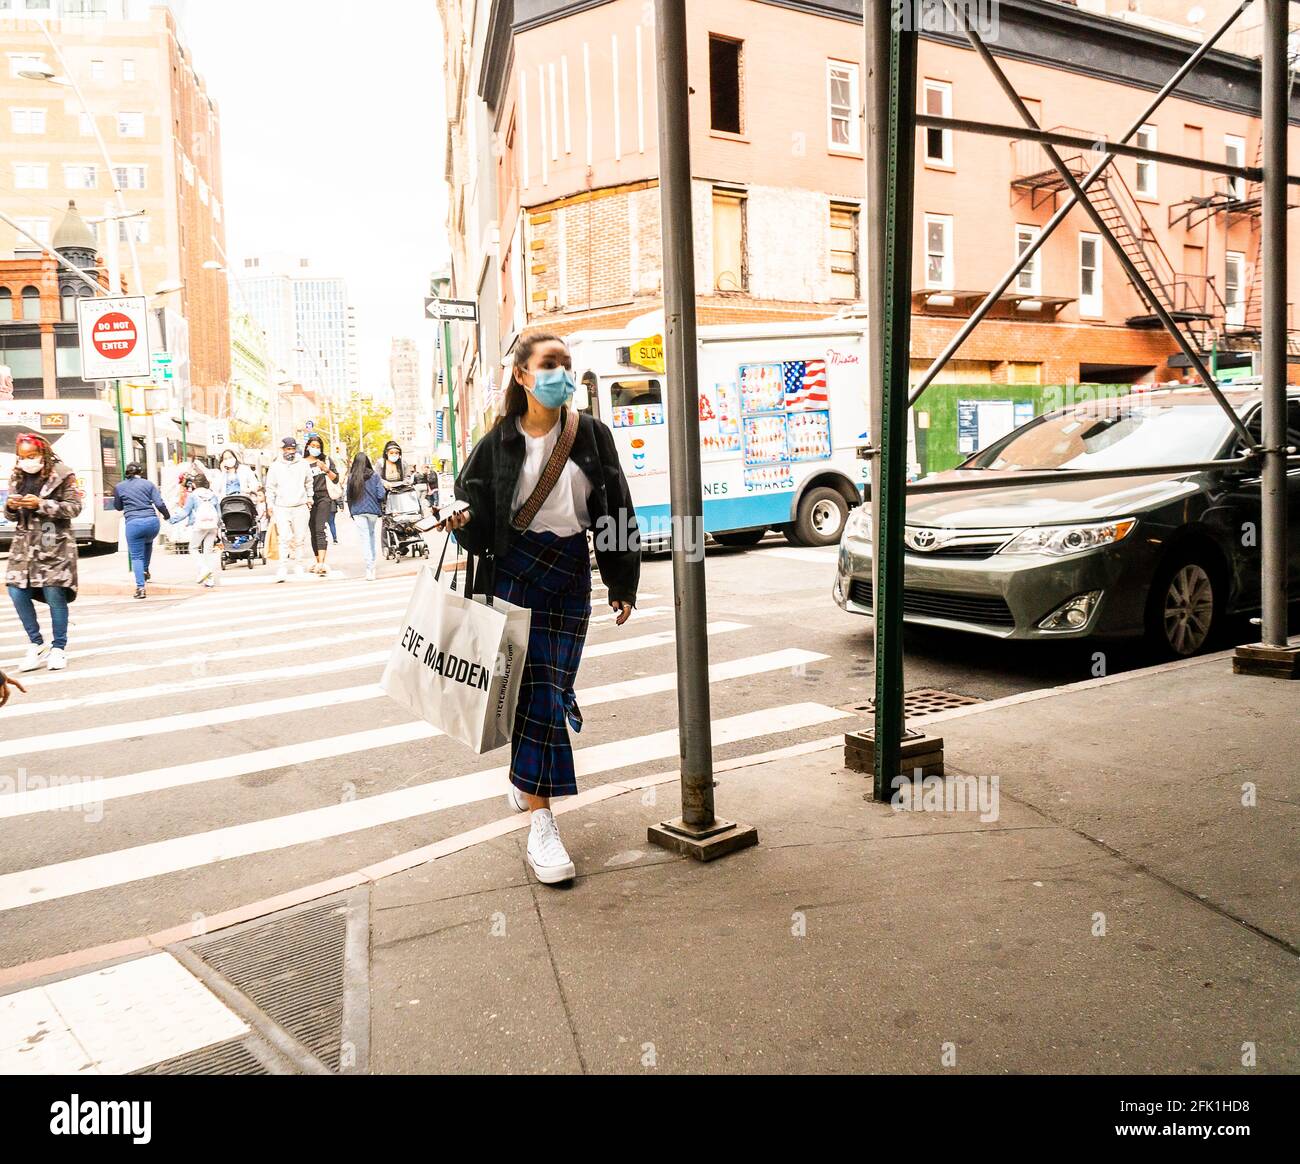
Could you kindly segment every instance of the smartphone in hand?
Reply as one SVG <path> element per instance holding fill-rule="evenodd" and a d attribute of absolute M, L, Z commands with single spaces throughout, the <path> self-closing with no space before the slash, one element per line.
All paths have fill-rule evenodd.
<path fill-rule="evenodd" d="M 455 500 L 439 508 L 435 508 L 431 514 L 416 524 L 416 528 L 423 532 L 431 531 L 455 514 L 469 509 L 469 504 L 461 500 Z"/>

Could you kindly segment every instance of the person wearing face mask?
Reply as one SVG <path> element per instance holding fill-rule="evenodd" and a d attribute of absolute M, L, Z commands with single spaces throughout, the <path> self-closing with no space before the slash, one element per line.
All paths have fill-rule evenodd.
<path fill-rule="evenodd" d="M 279 547 L 279 565 L 276 582 L 286 581 L 288 563 L 294 563 L 296 575 L 303 575 L 301 557 L 308 537 L 309 517 L 314 497 L 314 485 L 311 467 L 298 457 L 298 444 L 296 438 L 287 435 L 281 442 L 281 457 L 268 468 L 265 484 L 265 496 L 269 520 L 275 523 Z"/>
<path fill-rule="evenodd" d="M 327 575 L 326 558 L 329 543 L 327 527 L 334 510 L 336 500 L 341 494 L 338 471 L 333 459 L 325 455 L 322 437 L 312 433 L 307 436 L 304 448 L 306 461 L 312 472 L 313 497 L 309 525 L 312 549 L 316 560 L 310 572 L 322 576 Z"/>
<path fill-rule="evenodd" d="M 137 461 L 126 465 L 126 478 L 114 488 L 113 506 L 124 515 L 123 524 L 136 586 L 135 597 L 140 600 L 146 597 L 146 583 L 151 579 L 150 566 L 154 543 L 160 530 L 159 513 L 165 521 L 170 519 L 170 511 L 156 485 L 145 476 L 144 466 Z"/>
<path fill-rule="evenodd" d="M 220 470 L 215 483 L 215 491 L 222 497 L 235 494 L 255 495 L 258 487 L 256 475 L 250 467 L 241 463 L 237 454 L 231 449 L 226 449 L 221 455 L 219 466 Z"/>
<path fill-rule="evenodd" d="M 187 478 L 187 498 L 184 510 L 170 520 L 174 523 L 186 523 L 190 530 L 189 548 L 191 555 L 199 558 L 196 581 L 208 589 L 216 585 L 216 558 L 220 535 L 220 515 L 218 494 L 210 487 L 209 479 L 201 472 Z"/>
<path fill-rule="evenodd" d="M 476 576 L 497 596 L 532 611 L 530 639 L 520 687 L 511 752 L 508 801 L 513 810 L 532 812 L 526 857 L 538 880 L 549 885 L 573 879 L 575 870 L 550 811 L 550 798 L 577 793 L 576 776 L 568 726 L 579 732 L 583 722 L 573 689 L 591 613 L 590 530 L 596 530 L 595 558 L 619 627 L 625 623 L 634 609 L 640 569 L 640 548 L 632 499 L 610 430 L 601 422 L 568 406 L 574 390 L 570 355 L 562 338 L 535 332 L 519 339 L 501 418 L 475 446 L 456 481 L 454 494 L 469 507 L 450 515 L 437 528 L 455 530 L 457 540 L 469 553 L 489 559 Z"/>
<path fill-rule="evenodd" d="M 82 511 L 82 498 L 73 470 L 57 458 L 48 442 L 39 434 L 19 433 L 15 448 L 17 459 L 11 478 L 4 510 L 15 526 L 6 567 L 7 590 L 30 644 L 18 670 L 22 672 L 34 670 L 44 662 L 48 670 L 60 670 L 67 666 L 66 654 L 69 604 L 75 600 L 78 586 L 76 540 L 70 524 Z M 50 611 L 53 644 L 45 645 L 34 602 L 43 601 Z"/>
<path fill-rule="evenodd" d="M 395 440 L 390 440 L 384 445 L 380 474 L 382 483 L 386 490 L 406 484 L 407 476 L 403 459 L 401 446 Z"/>

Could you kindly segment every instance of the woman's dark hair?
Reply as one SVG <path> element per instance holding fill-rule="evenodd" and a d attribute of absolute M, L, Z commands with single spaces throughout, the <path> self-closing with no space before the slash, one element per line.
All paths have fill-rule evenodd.
<path fill-rule="evenodd" d="M 560 335 L 539 331 L 530 333 L 520 338 L 514 350 L 514 357 L 501 414 L 496 423 L 499 425 L 511 418 L 524 415 L 527 411 L 527 390 L 518 378 L 519 371 L 525 369 L 536 347 L 542 343 L 557 341 L 567 346 L 567 342 Z"/>
<path fill-rule="evenodd" d="M 206 475 L 200 472 L 196 472 L 191 475 L 192 489 L 204 489 L 209 488 L 209 480 Z"/>
<path fill-rule="evenodd" d="M 372 476 L 374 471 L 369 456 L 363 451 L 358 451 L 352 460 L 348 475 L 346 493 L 348 502 L 354 504 L 361 498 L 367 480 Z"/>
<path fill-rule="evenodd" d="M 127 479 L 138 477 L 144 474 L 144 466 L 139 462 L 134 461 L 127 464 L 125 471 L 125 475 Z"/>

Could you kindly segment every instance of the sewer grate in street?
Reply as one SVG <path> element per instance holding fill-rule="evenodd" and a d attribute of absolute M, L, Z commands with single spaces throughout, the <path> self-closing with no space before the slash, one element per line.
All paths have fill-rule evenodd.
<path fill-rule="evenodd" d="M 960 707 L 978 704 L 985 701 L 978 698 L 939 689 L 922 688 L 905 693 L 903 710 L 905 718 L 910 719 Z M 867 715 L 874 713 L 875 703 L 873 698 L 863 703 L 847 706 L 842 709 Z"/>
<path fill-rule="evenodd" d="M 345 1021 L 349 904 L 334 897 L 326 902 L 288 912 L 193 943 L 190 949 L 330 1071 L 340 1070 Z"/>
<path fill-rule="evenodd" d="M 142 1075 L 233 1075 L 242 1076 L 270 1074 L 269 1070 L 247 1046 L 242 1038 L 199 1049 L 160 1063 L 154 1064 L 136 1073 Z"/>

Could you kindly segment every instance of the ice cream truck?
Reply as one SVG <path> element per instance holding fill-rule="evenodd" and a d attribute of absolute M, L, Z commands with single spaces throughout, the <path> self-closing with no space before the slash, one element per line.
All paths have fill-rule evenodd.
<path fill-rule="evenodd" d="M 700 450 L 705 531 L 723 545 L 755 545 L 768 530 L 780 530 L 795 544 L 817 546 L 837 543 L 850 508 L 861 503 L 871 463 L 858 454 L 869 444 L 865 320 L 834 318 L 824 320 L 698 327 L 697 341 Z M 669 466 L 666 396 L 667 379 L 658 360 L 646 356 L 646 337 L 662 334 L 662 314 L 651 313 L 618 330 L 585 330 L 569 335 L 578 407 L 588 409 L 611 428 L 632 493 L 642 539 L 651 546 L 664 543 L 670 531 Z"/>

